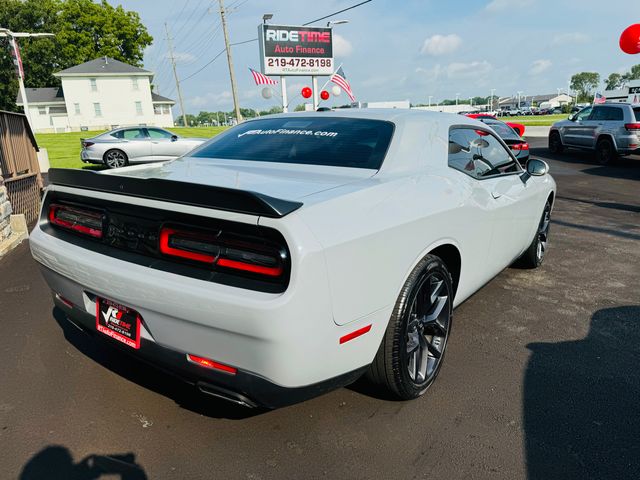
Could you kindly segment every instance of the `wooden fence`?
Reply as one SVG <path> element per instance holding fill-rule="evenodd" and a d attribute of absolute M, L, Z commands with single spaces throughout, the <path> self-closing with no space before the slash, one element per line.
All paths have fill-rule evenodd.
<path fill-rule="evenodd" d="M 37 157 L 37 143 L 26 118 L 24 115 L 11 112 L 0 111 L 0 174 L 3 178 L 14 213 L 25 215 L 27 222 L 31 224 L 36 221 L 39 213 L 41 194 L 43 184 Z"/>

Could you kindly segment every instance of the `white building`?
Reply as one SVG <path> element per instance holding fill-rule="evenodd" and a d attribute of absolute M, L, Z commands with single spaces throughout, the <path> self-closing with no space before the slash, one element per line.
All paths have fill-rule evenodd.
<path fill-rule="evenodd" d="M 607 90 L 602 93 L 608 102 L 623 103 L 640 104 L 640 80 L 631 80 L 626 86 L 621 89 L 613 90 Z"/>
<path fill-rule="evenodd" d="M 105 130 L 121 126 L 142 125 L 169 127 L 173 126 L 172 106 L 176 103 L 151 91 L 152 72 L 106 57 L 101 57 L 97 59 L 58 72 L 53 75 L 61 79 L 62 87 L 46 88 L 30 88 L 26 90 L 33 131 L 38 133 L 94 130 Z M 16 104 L 22 106 L 22 99 L 19 92 Z"/>

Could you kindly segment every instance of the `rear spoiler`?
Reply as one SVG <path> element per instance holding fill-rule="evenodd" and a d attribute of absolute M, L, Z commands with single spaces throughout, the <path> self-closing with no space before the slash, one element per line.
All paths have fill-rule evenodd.
<path fill-rule="evenodd" d="M 49 184 L 110 193 L 195 206 L 274 218 L 281 218 L 301 207 L 303 203 L 280 199 L 254 192 L 155 178 L 146 178 L 128 177 L 109 174 L 102 174 L 89 170 L 50 168 L 48 174 Z"/>

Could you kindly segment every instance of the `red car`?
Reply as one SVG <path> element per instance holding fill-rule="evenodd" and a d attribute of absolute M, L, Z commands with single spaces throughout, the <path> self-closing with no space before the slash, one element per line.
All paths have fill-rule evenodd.
<path fill-rule="evenodd" d="M 482 114 L 468 114 L 467 116 L 474 118 L 490 126 L 507 145 L 511 150 L 514 155 L 522 165 L 525 165 L 529 158 L 530 153 L 528 143 L 524 140 L 516 127 L 518 126 L 522 127 L 522 131 L 524 131 L 524 126 L 507 122 L 503 122 L 490 115 Z"/>
<path fill-rule="evenodd" d="M 522 137 L 525 131 L 525 125 L 511 122 L 504 122 L 518 133 Z M 497 120 L 495 116 L 489 114 L 483 113 L 474 113 L 472 114 L 466 114 L 470 118 L 478 119 L 487 118 Z"/>

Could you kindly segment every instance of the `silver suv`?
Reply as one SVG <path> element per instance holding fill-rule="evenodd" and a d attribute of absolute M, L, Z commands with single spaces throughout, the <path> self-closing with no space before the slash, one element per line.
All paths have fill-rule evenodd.
<path fill-rule="evenodd" d="M 551 127 L 548 140 L 549 150 L 554 153 L 560 153 L 567 147 L 590 150 L 594 150 L 600 163 L 607 164 L 615 160 L 621 155 L 627 155 L 640 152 L 640 106 L 633 106 L 627 103 L 607 103 L 587 107 L 572 115 L 568 119 L 554 123 Z"/>

